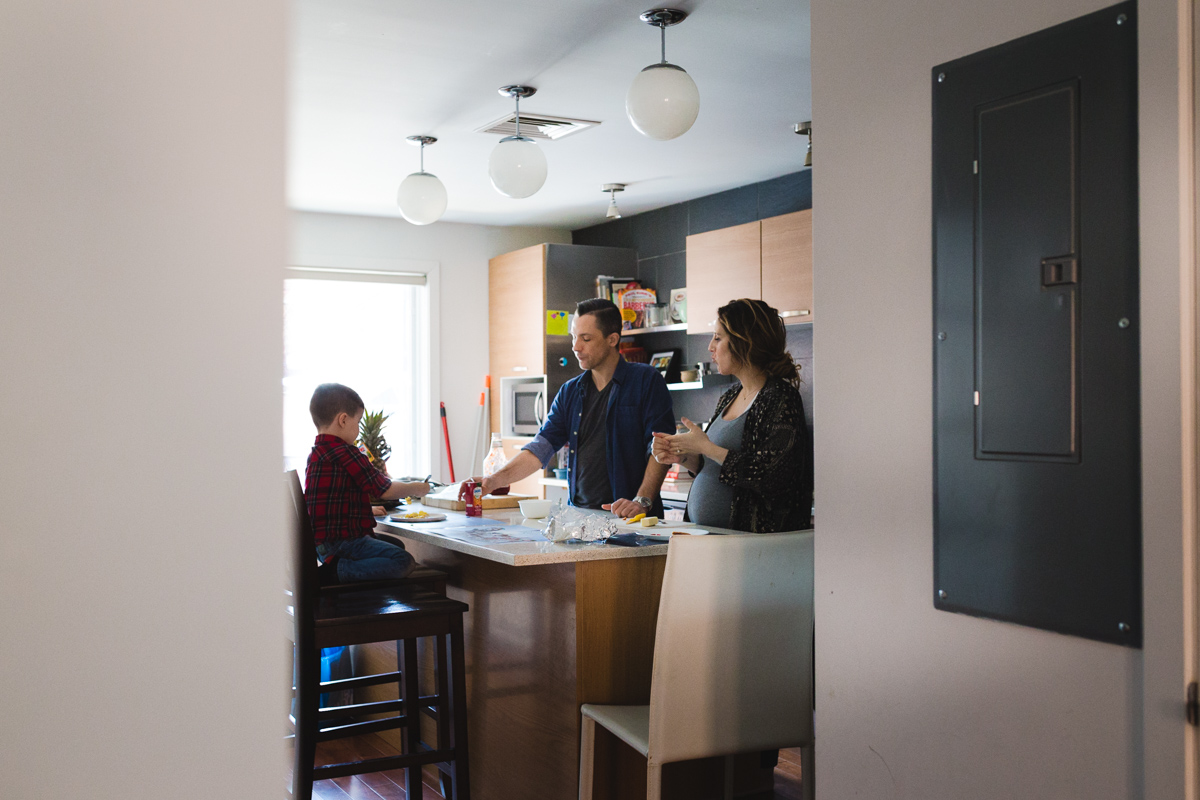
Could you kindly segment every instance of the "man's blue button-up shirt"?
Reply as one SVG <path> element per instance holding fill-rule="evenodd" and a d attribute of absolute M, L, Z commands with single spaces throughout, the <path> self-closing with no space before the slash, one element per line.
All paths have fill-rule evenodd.
<path fill-rule="evenodd" d="M 648 365 L 628 362 L 620 358 L 612 379 L 613 387 L 609 395 L 605 425 L 607 464 L 614 499 L 632 499 L 638 493 L 651 452 L 653 432 L 675 433 L 676 427 L 671 398 L 665 382 L 659 372 Z M 574 499 L 577 476 L 578 431 L 583 409 L 584 381 L 592 381 L 591 371 L 586 371 L 563 385 L 555 397 L 545 423 L 534 440 L 524 447 L 539 459 L 543 468 L 547 467 L 554 454 L 566 444 L 569 448 L 569 496 Z"/>

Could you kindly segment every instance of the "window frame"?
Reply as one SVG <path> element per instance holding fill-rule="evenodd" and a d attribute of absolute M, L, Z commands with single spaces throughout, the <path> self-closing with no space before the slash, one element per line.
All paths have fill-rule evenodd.
<path fill-rule="evenodd" d="M 441 455 L 439 402 L 440 388 L 440 262 L 433 260 L 344 256 L 317 256 L 291 259 L 284 269 L 283 280 L 304 279 L 400 283 L 425 286 L 426 317 L 429 327 L 426 338 L 426 352 L 422 354 L 428 367 L 428 404 L 429 446 L 428 461 L 436 481 L 446 459 Z M 281 282 L 281 303 L 283 286 Z"/>

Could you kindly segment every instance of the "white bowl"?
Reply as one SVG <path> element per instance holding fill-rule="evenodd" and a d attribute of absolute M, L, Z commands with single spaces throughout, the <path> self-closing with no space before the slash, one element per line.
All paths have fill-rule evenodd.
<path fill-rule="evenodd" d="M 552 503 L 550 500 L 544 500 L 535 499 L 531 500 L 523 500 L 519 501 L 519 508 L 524 517 L 530 519 L 538 519 L 546 517 L 550 511 Z"/>

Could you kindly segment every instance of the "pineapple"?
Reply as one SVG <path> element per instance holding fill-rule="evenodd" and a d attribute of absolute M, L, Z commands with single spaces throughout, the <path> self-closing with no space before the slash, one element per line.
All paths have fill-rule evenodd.
<path fill-rule="evenodd" d="M 386 460 L 390 455 L 391 449 L 383 435 L 382 430 L 384 424 L 391 415 L 385 415 L 382 410 L 375 412 L 365 412 L 360 423 L 359 444 L 365 449 L 372 464 L 384 474 L 388 474 Z"/>

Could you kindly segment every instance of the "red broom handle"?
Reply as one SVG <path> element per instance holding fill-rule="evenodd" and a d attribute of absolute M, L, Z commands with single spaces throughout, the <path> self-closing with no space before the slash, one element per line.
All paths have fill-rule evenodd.
<path fill-rule="evenodd" d="M 446 449 L 450 475 L 450 482 L 455 483 L 456 481 L 449 436 L 445 405 L 443 401 L 440 404 L 440 413 Z"/>

